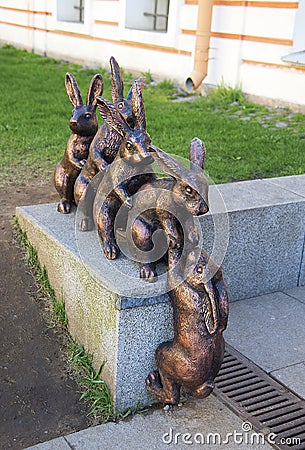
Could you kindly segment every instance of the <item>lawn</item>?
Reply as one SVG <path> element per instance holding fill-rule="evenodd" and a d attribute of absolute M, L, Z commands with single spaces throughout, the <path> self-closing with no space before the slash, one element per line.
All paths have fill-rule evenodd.
<path fill-rule="evenodd" d="M 258 178 L 298 174 L 305 173 L 305 115 L 299 113 L 294 114 L 284 109 L 273 109 L 249 103 L 243 97 L 240 90 L 222 86 L 206 97 L 196 96 L 183 96 L 170 81 L 164 81 L 158 84 L 149 82 L 151 77 L 146 73 L 148 81 L 144 94 L 147 117 L 147 128 L 154 144 L 173 154 L 188 157 L 189 143 L 194 136 L 198 136 L 205 141 L 207 149 L 206 171 L 216 183 Z M 111 100 L 111 88 L 109 68 L 87 69 L 80 66 L 36 55 L 4 45 L 0 50 L 0 87 L 2 97 L 0 119 L 1 140 L 0 151 L 1 156 L 0 163 L 2 182 L 25 180 L 31 176 L 38 177 L 51 177 L 57 162 L 62 158 L 70 131 L 68 126 L 72 107 L 65 90 L 64 81 L 66 71 L 74 73 L 84 98 L 91 78 L 97 71 L 103 75 L 105 87 L 103 96 Z M 133 81 L 131 74 L 125 73 L 125 93 Z"/>

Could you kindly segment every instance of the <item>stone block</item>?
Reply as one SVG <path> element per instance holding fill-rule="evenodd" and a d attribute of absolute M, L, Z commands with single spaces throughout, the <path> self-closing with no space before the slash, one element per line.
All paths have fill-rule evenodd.
<path fill-rule="evenodd" d="M 298 318 L 304 318 L 305 314 L 305 304 L 281 292 L 278 292 L 254 298 L 233 302 L 230 306 L 229 323 L 225 335 L 226 341 L 268 373 L 281 370 L 286 367 L 304 363 L 305 347 L 305 336 L 304 327 L 298 322 Z"/>
<path fill-rule="evenodd" d="M 218 241 L 220 247 L 225 246 L 228 239 L 226 252 L 219 252 L 226 255 L 222 261 L 216 254 L 215 260 L 222 265 L 224 277 L 228 288 L 229 296 L 231 301 L 243 299 L 281 290 L 292 288 L 305 283 L 305 275 L 302 279 L 303 255 L 305 224 L 305 198 L 298 194 L 285 188 L 285 176 L 280 186 L 264 180 L 247 181 L 223 185 L 211 186 L 210 193 L 210 202 L 214 207 L 211 214 L 206 215 L 201 221 L 202 225 L 204 245 L 213 256 L 213 244 Z M 215 223 L 219 219 L 217 241 L 214 235 Z M 227 231 L 225 217 L 227 213 L 229 231 Z M 292 183 L 291 177 L 288 177 L 288 185 Z"/>
<path fill-rule="evenodd" d="M 70 334 L 94 356 L 94 364 L 97 369 L 105 361 L 102 376 L 110 389 L 117 410 L 122 411 L 137 404 L 146 405 L 150 401 L 146 393 L 145 380 L 154 363 L 154 351 L 158 345 L 172 335 L 172 318 L 166 294 L 150 297 L 149 292 L 152 287 L 146 283 L 147 297 L 126 297 L 110 290 L 111 284 L 120 282 L 115 277 L 120 275 L 120 271 L 116 274 L 103 256 L 100 248 L 90 248 L 96 243 L 92 233 L 83 233 L 82 239 L 88 244 L 88 250 L 85 255 L 80 249 L 84 242 L 80 244 L 77 239 L 78 234 L 75 230 L 75 214 L 65 215 L 56 212 L 55 204 L 19 207 L 16 212 L 21 228 L 26 231 L 28 239 L 37 250 L 40 263 L 46 267 L 51 285 L 55 290 L 57 297 L 64 298 Z M 119 263 L 121 271 L 136 281 L 138 278 L 138 267 L 122 257 Z M 101 266 L 101 261 L 107 264 Z"/>
<path fill-rule="evenodd" d="M 305 376 L 305 361 L 301 362 L 301 363 L 290 366 L 271 372 L 272 376 L 274 377 L 298 395 L 305 399 L 305 386 L 304 382 Z"/>

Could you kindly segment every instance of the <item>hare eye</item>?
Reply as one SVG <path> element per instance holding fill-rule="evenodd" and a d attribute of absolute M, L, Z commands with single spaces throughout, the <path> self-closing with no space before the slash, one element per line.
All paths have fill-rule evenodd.
<path fill-rule="evenodd" d="M 125 104 L 121 102 L 121 103 L 118 104 L 118 109 L 121 109 L 119 110 L 123 109 L 124 105 Z"/>
<path fill-rule="evenodd" d="M 126 145 L 127 150 L 131 150 L 132 148 L 133 147 L 131 142 L 127 142 Z"/>
<path fill-rule="evenodd" d="M 203 272 L 203 267 L 201 266 L 197 266 L 196 271 L 198 274 L 202 274 Z"/>
<path fill-rule="evenodd" d="M 186 186 L 185 190 L 188 194 L 192 194 L 193 190 L 190 186 Z"/>
<path fill-rule="evenodd" d="M 86 113 L 85 116 L 86 119 L 90 119 L 91 118 L 91 114 L 90 113 Z"/>

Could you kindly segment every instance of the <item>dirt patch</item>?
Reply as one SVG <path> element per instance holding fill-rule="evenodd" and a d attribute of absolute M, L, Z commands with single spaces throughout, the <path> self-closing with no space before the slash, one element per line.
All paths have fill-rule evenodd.
<path fill-rule="evenodd" d="M 1 278 L 0 289 L 0 382 L 0 449 L 21 449 L 89 426 L 90 422 L 87 416 L 88 409 L 79 399 L 80 395 L 79 388 L 68 372 L 63 350 L 62 349 L 62 336 L 52 328 L 48 327 L 44 319 L 45 306 L 39 298 L 33 278 L 26 268 L 21 250 L 14 245 L 12 218 L 16 206 L 52 202 L 57 201 L 57 195 L 51 183 L 41 185 L 38 179 L 30 184 L 8 185 L 0 188 L 0 252 L 1 256 L 0 263 Z"/>

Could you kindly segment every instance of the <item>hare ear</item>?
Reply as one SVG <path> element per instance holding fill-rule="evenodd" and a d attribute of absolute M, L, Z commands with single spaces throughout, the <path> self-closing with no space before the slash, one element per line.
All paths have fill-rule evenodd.
<path fill-rule="evenodd" d="M 206 154 L 206 149 L 204 144 L 199 138 L 195 137 L 196 138 L 193 138 L 190 144 L 190 151 L 189 155 L 190 161 L 190 166 L 191 170 L 197 168 L 195 167 L 199 168 L 204 169 Z"/>
<path fill-rule="evenodd" d="M 143 88 L 145 84 L 145 78 L 140 78 L 133 83 L 132 90 L 132 110 L 135 117 L 135 121 L 136 127 L 140 129 L 142 131 L 146 131 L 146 116 L 143 96 L 142 93 Z"/>
<path fill-rule="evenodd" d="M 80 92 L 78 85 L 73 75 L 72 74 L 67 72 L 66 74 L 65 81 L 66 90 L 70 100 L 74 107 L 81 106 L 83 105 L 83 101 Z"/>
<path fill-rule="evenodd" d="M 144 88 L 146 83 L 146 80 L 143 76 L 141 79 L 140 77 L 137 81 L 141 92 L 143 93 Z M 130 89 L 126 98 L 126 100 L 131 101 L 132 99 L 133 84 Z"/>
<path fill-rule="evenodd" d="M 110 59 L 110 63 L 112 78 L 112 101 L 115 102 L 122 101 L 123 99 L 123 93 L 124 87 L 122 78 L 120 68 L 117 62 L 113 56 Z"/>
<path fill-rule="evenodd" d="M 182 179 L 187 180 L 189 177 L 189 173 L 186 169 L 167 153 L 155 146 L 151 144 L 149 148 L 153 151 L 152 155 L 163 172 L 171 176 L 176 179 Z"/>
<path fill-rule="evenodd" d="M 96 74 L 91 80 L 88 90 L 86 101 L 86 104 L 89 105 L 96 106 L 97 100 L 96 102 L 96 97 L 102 95 L 104 86 L 103 83 L 103 79 L 101 75 L 100 74 Z"/>
<path fill-rule="evenodd" d="M 107 125 L 113 129 L 119 134 L 124 137 L 128 131 L 128 127 L 124 119 L 120 113 L 111 102 L 101 96 L 96 97 L 97 103 L 97 107 L 102 117 Z"/>

